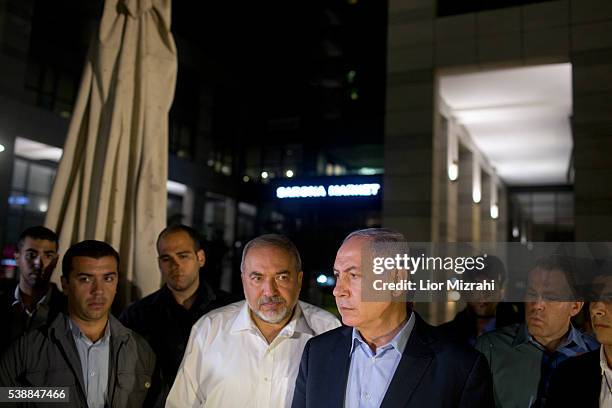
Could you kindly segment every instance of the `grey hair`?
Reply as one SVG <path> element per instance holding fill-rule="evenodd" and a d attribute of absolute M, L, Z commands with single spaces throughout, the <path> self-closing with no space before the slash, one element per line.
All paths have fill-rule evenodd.
<path fill-rule="evenodd" d="M 276 234 L 264 234 L 249 241 L 245 246 L 243 250 L 240 268 L 241 272 L 244 272 L 245 260 L 247 254 L 249 250 L 256 247 L 271 246 L 283 250 L 289 254 L 293 259 L 296 270 L 298 272 L 302 270 L 302 264 L 300 255 L 298 250 L 292 241 L 284 235 Z"/>
<path fill-rule="evenodd" d="M 365 238 L 373 242 L 379 243 L 392 242 L 406 242 L 404 235 L 397 231 L 391 229 L 385 228 L 368 228 L 354 231 L 347 235 L 347 237 L 343 240 L 342 244 L 346 243 L 350 239 L 356 237 L 360 237 Z"/>

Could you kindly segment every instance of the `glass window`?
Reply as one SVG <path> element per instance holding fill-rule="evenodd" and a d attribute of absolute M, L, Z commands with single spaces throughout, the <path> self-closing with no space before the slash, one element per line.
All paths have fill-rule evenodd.
<path fill-rule="evenodd" d="M 25 190 L 26 186 L 27 164 L 25 161 L 19 159 L 15 159 L 14 164 L 12 178 L 12 187 L 21 190 Z"/>
<path fill-rule="evenodd" d="M 44 194 L 50 194 L 54 175 L 54 170 L 46 166 L 36 164 L 32 163 L 30 166 L 30 169 L 28 177 L 28 186 L 27 190 L 30 192 Z"/>

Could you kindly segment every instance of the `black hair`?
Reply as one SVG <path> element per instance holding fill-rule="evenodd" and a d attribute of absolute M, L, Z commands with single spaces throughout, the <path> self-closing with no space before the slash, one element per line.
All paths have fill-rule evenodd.
<path fill-rule="evenodd" d="M 63 258 L 62 265 L 62 275 L 67 281 L 73 266 L 73 259 L 76 257 L 87 257 L 97 259 L 109 256 L 111 256 L 116 260 L 118 270 L 120 261 L 119 255 L 115 249 L 107 243 L 105 242 L 94 240 L 86 240 L 81 242 L 80 242 L 73 245 L 67 250 Z"/>
<path fill-rule="evenodd" d="M 20 252 L 23 248 L 26 238 L 30 238 L 40 240 L 44 240 L 49 241 L 55 243 L 56 249 L 57 251 L 58 243 L 58 238 L 57 234 L 53 231 L 43 226 L 34 226 L 26 229 L 21 233 L 18 239 L 17 244 L 18 251 Z"/>

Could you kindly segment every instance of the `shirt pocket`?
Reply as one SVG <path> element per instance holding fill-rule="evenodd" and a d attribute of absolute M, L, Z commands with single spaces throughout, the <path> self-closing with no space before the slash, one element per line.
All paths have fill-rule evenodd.
<path fill-rule="evenodd" d="M 151 387 L 151 383 L 152 379 L 151 375 L 142 373 L 120 372 L 117 375 L 117 386 L 113 398 L 113 407 L 119 408 L 128 407 L 142 407 L 147 397 L 147 394 Z"/>
<path fill-rule="evenodd" d="M 151 383 L 152 379 L 151 375 L 142 373 L 120 372 L 117 375 L 117 385 L 122 389 L 128 392 L 142 392 L 146 393 L 151 387 Z"/>

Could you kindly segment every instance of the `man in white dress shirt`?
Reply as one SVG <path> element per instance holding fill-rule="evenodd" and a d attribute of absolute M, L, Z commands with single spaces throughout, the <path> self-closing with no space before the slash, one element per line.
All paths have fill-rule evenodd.
<path fill-rule="evenodd" d="M 339 321 L 331 314 L 317 307 L 298 300 L 303 275 L 299 253 L 293 243 L 283 235 L 267 234 L 254 239 L 245 246 L 242 257 L 241 274 L 246 301 L 237 302 L 215 310 L 205 315 L 194 325 L 184 357 L 166 403 L 166 407 L 188 408 L 193 407 L 290 407 L 292 399 L 295 381 L 298 372 L 301 355 L 306 343 L 310 338 L 339 326 Z"/>

